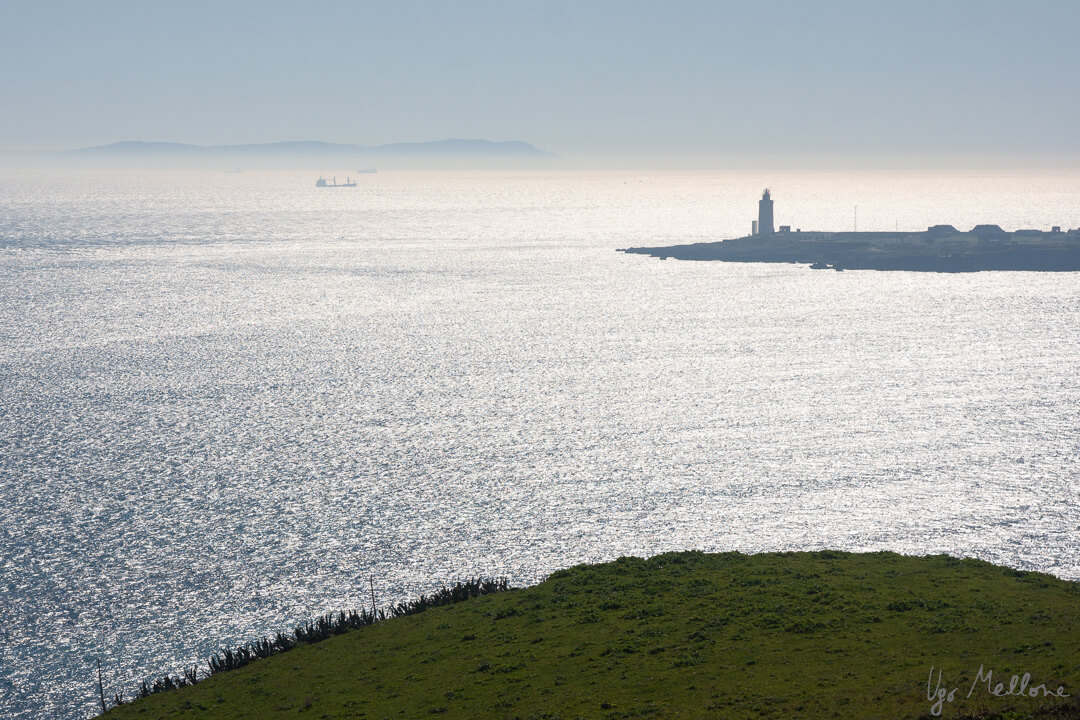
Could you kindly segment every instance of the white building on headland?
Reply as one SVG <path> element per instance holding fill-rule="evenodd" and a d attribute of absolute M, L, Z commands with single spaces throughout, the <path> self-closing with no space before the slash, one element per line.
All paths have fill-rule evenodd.
<path fill-rule="evenodd" d="M 759 213 L 758 220 L 753 223 L 753 235 L 770 235 L 774 234 L 773 202 L 770 195 L 770 191 L 767 187 L 763 193 L 762 199 L 759 202 Z"/>

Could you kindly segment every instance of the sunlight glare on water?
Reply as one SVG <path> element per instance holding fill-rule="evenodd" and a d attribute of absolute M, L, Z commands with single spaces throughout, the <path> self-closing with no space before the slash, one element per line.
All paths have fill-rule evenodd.
<path fill-rule="evenodd" d="M 616 253 L 616 248 L 716 240 L 748 233 L 762 187 L 772 187 L 778 224 L 827 230 L 862 230 L 996 223 L 1008 228 L 1080 225 L 1077 173 L 385 173 L 362 177 L 357 189 L 316 189 L 306 173 L 115 173 L 0 175 L 0 666 L 0 701 L 15 717 L 84 717 L 93 712 L 92 658 L 101 656 L 108 684 L 131 691 L 139 681 L 333 608 L 363 606 L 369 573 L 384 604 L 481 572 L 529 584 L 566 565 L 686 548 L 753 551 L 829 548 L 965 555 L 1079 579 L 1080 281 L 1075 273 L 942 274 L 810 271 L 803 266 L 680 262 Z"/>

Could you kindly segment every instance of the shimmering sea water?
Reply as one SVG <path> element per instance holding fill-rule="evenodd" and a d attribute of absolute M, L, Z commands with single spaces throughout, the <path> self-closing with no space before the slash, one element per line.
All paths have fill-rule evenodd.
<path fill-rule="evenodd" d="M 1080 173 L 811 173 L 385 173 L 361 177 L 359 188 L 318 190 L 308 173 L 2 173 L 0 193 L 0 716 L 88 717 L 94 710 L 93 662 L 101 658 L 107 691 L 195 663 L 220 646 L 242 643 L 330 609 L 365 605 L 370 574 L 383 604 L 475 574 L 505 575 L 523 585 L 570 564 L 687 548 L 752 551 L 823 548 L 957 554 L 1080 580 L 1080 275 L 1073 273 L 939 274 L 813 271 L 794 265 L 687 263 L 617 253 L 615 248 L 712 240 L 747 234 L 762 187 L 772 186 L 778 222 L 808 229 L 851 229 L 883 230 L 992 222 L 1008 227 L 1080 226 Z"/>

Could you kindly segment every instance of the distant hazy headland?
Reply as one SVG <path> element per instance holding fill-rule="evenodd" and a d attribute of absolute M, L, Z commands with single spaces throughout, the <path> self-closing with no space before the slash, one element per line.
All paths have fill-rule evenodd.
<path fill-rule="evenodd" d="M 22 152 L 8 157 L 23 163 L 75 166 L 83 165 L 228 168 L 239 167 L 278 168 L 348 168 L 365 164 L 391 168 L 526 167 L 540 163 L 555 156 L 523 141 L 492 141 L 480 139 L 447 139 L 433 142 L 404 142 L 372 146 L 314 141 L 299 141 L 211 146 L 166 142 L 123 141 L 105 145 L 61 151 Z"/>

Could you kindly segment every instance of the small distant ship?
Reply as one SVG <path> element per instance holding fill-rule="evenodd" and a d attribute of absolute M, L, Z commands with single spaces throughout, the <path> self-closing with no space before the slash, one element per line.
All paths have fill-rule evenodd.
<path fill-rule="evenodd" d="M 373 167 L 369 168 L 365 168 L 357 170 L 358 174 L 377 174 L 377 168 Z"/>
<path fill-rule="evenodd" d="M 357 183 L 347 176 L 345 183 L 337 183 L 335 176 L 329 183 L 325 178 L 320 177 L 316 183 L 316 187 L 322 188 L 335 187 L 356 187 Z"/>
<path fill-rule="evenodd" d="M 242 172 L 241 169 L 237 168 L 238 169 L 227 169 L 223 171 L 224 173 L 229 174 L 238 174 Z"/>

